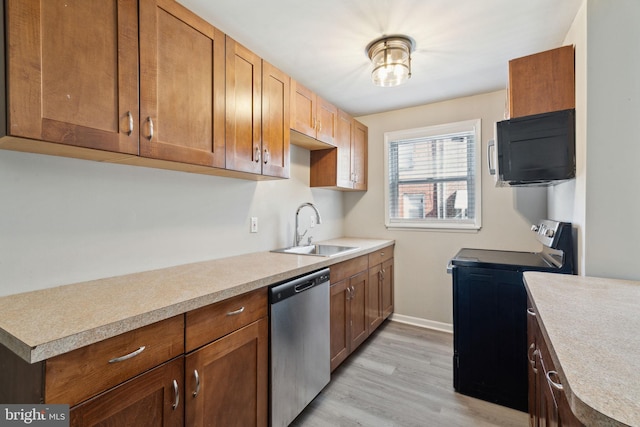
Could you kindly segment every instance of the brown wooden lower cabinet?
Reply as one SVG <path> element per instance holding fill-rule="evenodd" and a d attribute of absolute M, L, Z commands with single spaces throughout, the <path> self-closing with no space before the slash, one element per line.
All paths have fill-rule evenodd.
<path fill-rule="evenodd" d="M 186 356 L 186 395 L 185 399 L 186 425 L 190 427 L 200 426 L 251 427 L 266 427 L 268 410 L 268 318 L 265 317 L 193 352 Z"/>
<path fill-rule="evenodd" d="M 73 408 L 70 412 L 70 426 L 75 427 L 108 426 L 172 427 L 184 426 L 184 390 L 182 386 L 184 374 L 184 356 L 180 357 L 157 367 L 126 382 Z"/>
<path fill-rule="evenodd" d="M 0 403 L 54 403 L 70 405 L 70 425 L 75 427 L 108 426 L 164 427 L 185 426 L 266 427 L 268 423 L 268 312 L 267 287 L 231 298 L 110 338 L 31 365 L 0 344 Z"/>
<path fill-rule="evenodd" d="M 331 266 L 330 308 L 330 327 L 331 371 L 335 370 L 356 348 L 366 340 L 369 336 L 393 311 L 393 246 L 382 251 L 363 256 Z"/>
<path fill-rule="evenodd" d="M 347 358 L 349 354 L 368 338 L 367 305 L 367 290 L 368 282 L 367 271 L 363 271 L 351 277 L 332 284 L 330 288 L 330 324 L 331 369 L 333 370 Z"/>
<path fill-rule="evenodd" d="M 527 324 L 528 330 L 529 386 L 529 427 L 580 427 L 584 426 L 571 410 L 569 403 L 560 383 L 560 379 L 553 361 L 550 356 L 549 347 L 541 333 L 536 314 L 530 301 L 528 301 L 528 317 Z"/>

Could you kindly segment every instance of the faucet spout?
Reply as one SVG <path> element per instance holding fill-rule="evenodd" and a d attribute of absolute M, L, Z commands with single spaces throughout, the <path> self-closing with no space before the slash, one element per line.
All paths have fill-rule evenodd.
<path fill-rule="evenodd" d="M 294 246 L 299 246 L 303 236 L 307 233 L 308 230 L 301 234 L 299 232 L 299 214 L 302 208 L 306 207 L 306 206 L 310 207 L 315 211 L 317 224 L 322 224 L 321 217 L 319 211 L 313 203 L 307 202 L 302 204 L 297 208 L 295 216 L 295 225 L 294 242 Z M 310 238 L 309 241 L 310 243 Z"/>

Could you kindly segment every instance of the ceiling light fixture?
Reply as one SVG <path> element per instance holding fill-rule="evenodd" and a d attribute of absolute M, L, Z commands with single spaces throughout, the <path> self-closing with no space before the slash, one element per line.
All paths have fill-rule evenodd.
<path fill-rule="evenodd" d="M 397 86 L 407 81 L 411 76 L 411 52 L 415 50 L 415 41 L 409 37 L 402 35 L 393 35 L 380 38 L 373 41 L 366 47 L 366 52 L 373 65 L 372 76 L 372 80 L 375 85 L 383 87 Z"/>

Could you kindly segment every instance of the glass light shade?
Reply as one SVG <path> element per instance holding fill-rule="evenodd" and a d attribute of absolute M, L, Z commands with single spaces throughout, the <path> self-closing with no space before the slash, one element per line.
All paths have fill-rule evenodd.
<path fill-rule="evenodd" d="M 411 75 L 411 53 L 413 46 L 412 40 L 407 37 L 401 36 L 393 36 L 373 41 L 367 48 L 367 53 L 373 64 L 372 79 L 373 83 L 378 86 L 387 87 L 400 85 L 409 79 Z"/>

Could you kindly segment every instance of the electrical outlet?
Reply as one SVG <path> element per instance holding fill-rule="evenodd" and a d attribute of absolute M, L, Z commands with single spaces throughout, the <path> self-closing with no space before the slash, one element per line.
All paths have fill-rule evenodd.
<path fill-rule="evenodd" d="M 314 216 L 310 216 L 310 228 L 314 228 L 316 224 L 316 217 Z"/>
<path fill-rule="evenodd" d="M 250 220 L 250 232 L 253 233 L 257 233 L 258 231 L 258 218 L 256 217 L 251 217 Z"/>

